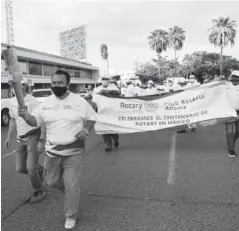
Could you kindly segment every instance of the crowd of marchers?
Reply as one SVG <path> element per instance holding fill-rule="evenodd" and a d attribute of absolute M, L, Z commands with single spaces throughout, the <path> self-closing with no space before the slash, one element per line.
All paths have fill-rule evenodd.
<path fill-rule="evenodd" d="M 30 198 L 30 203 L 35 203 L 44 199 L 47 194 L 46 185 L 56 188 L 65 193 L 65 229 L 70 230 L 76 227 L 80 202 L 80 178 L 84 161 L 85 145 L 85 141 L 93 128 L 97 119 L 97 103 L 94 102 L 94 95 L 97 94 L 107 96 L 119 96 L 132 97 L 163 94 L 168 92 L 182 90 L 199 85 L 194 76 L 190 76 L 189 82 L 184 81 L 174 82 L 170 80 L 164 82 L 163 85 L 157 85 L 151 80 L 146 84 L 142 83 L 138 85 L 132 80 L 127 83 L 127 88 L 124 92 L 114 80 L 107 77 L 102 78 L 101 85 L 96 87 L 91 94 L 87 95 L 85 99 L 78 94 L 73 93 L 69 91 L 71 79 L 69 72 L 58 70 L 52 75 L 51 82 L 51 89 L 53 93 L 40 103 L 31 95 L 27 94 L 27 83 L 22 80 L 21 87 L 24 97 L 26 108 L 20 108 L 16 97 L 11 98 L 10 107 L 10 114 L 11 118 L 7 137 L 5 144 L 8 149 L 11 145 L 11 141 L 15 128 L 18 136 L 13 138 L 17 140 L 16 155 L 16 172 L 28 175 L 34 191 Z M 239 119 L 226 123 L 226 137 L 229 157 L 236 157 L 235 148 L 235 143 L 239 136 Z M 232 73 L 227 81 L 228 91 L 231 95 L 235 109 L 239 113 L 239 71 Z M 113 148 L 119 148 L 120 144 L 119 139 L 119 134 L 104 134 L 103 136 L 106 152 L 111 152 Z M 39 165 L 39 158 L 41 152 L 45 154 L 44 166 Z"/>
<path fill-rule="evenodd" d="M 141 81 L 139 84 L 137 78 L 131 78 L 127 81 L 126 82 L 126 86 L 121 86 L 121 82 L 114 80 L 114 77 L 110 78 L 111 77 L 103 77 L 99 83 L 97 84 L 97 88 L 93 91 L 96 93 L 100 92 L 104 87 L 106 84 L 108 87 L 108 89 L 113 88 L 115 88 L 114 85 L 118 88 L 119 92 L 118 94 L 125 97 L 134 97 L 141 96 L 158 95 L 163 94 L 175 91 L 183 90 L 194 87 L 195 87 L 201 84 L 196 80 L 196 79 L 194 75 L 190 75 L 189 79 L 184 78 L 184 77 L 176 79 L 176 77 L 173 81 L 173 79 L 164 80 L 162 84 L 155 83 L 153 80 L 149 80 L 149 81 L 145 83 Z"/>

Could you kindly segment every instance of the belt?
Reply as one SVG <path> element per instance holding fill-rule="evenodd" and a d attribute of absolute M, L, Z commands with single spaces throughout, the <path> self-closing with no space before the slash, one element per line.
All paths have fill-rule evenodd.
<path fill-rule="evenodd" d="M 25 138 L 29 136 L 34 135 L 38 133 L 40 133 L 41 130 L 40 126 L 39 128 L 31 130 L 25 134 L 18 137 L 21 139 Z"/>

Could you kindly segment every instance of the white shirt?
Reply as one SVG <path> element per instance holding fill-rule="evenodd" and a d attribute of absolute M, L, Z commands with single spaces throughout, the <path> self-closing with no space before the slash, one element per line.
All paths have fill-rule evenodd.
<path fill-rule="evenodd" d="M 38 126 L 45 122 L 46 130 L 46 138 L 48 142 L 54 145 L 66 145 L 76 141 L 76 134 L 84 129 L 83 124 L 88 120 L 96 121 L 96 113 L 90 105 L 85 99 L 78 95 L 70 92 L 66 98 L 62 100 L 58 99 L 54 94 L 48 97 L 33 111 L 32 115 L 36 118 Z M 46 152 L 47 150 L 47 144 L 46 146 Z"/>
<path fill-rule="evenodd" d="M 179 84 L 175 85 L 174 90 L 175 91 L 182 90 L 186 90 L 187 88 L 185 84 L 185 86 L 177 85 Z"/>
<path fill-rule="evenodd" d="M 164 91 L 167 93 L 173 91 L 175 91 L 175 86 L 173 85 L 171 86 L 166 86 L 164 87 Z"/>
<path fill-rule="evenodd" d="M 15 96 L 14 98 L 11 98 L 9 102 L 10 102 L 9 112 L 10 116 L 16 120 L 17 134 L 17 139 L 18 137 L 24 135 L 30 131 L 36 129 L 36 127 L 33 127 L 27 124 L 23 118 L 18 115 L 18 102 Z M 24 101 L 27 108 L 27 112 L 31 114 L 36 107 L 40 104 L 36 98 L 31 95 L 27 94 L 24 98 Z"/>
<path fill-rule="evenodd" d="M 159 85 L 158 84 L 157 89 L 160 94 L 162 93 L 164 93 L 168 92 L 167 86 L 163 85 Z"/>
<path fill-rule="evenodd" d="M 101 90 L 105 90 L 108 91 L 106 90 L 111 91 L 119 91 L 118 87 L 114 84 L 112 83 L 110 83 L 107 87 L 103 87 L 103 85 L 100 86 L 94 89 L 93 93 L 96 94 L 98 94 Z"/>
<path fill-rule="evenodd" d="M 230 95 L 230 97 L 233 103 L 233 105 L 235 109 L 235 110 L 239 110 L 239 85 L 234 85 L 230 82 L 228 82 L 227 85 L 227 89 Z"/>
<path fill-rule="evenodd" d="M 138 88 L 135 88 L 135 95 L 140 96 L 146 96 L 147 94 L 146 90 L 148 90 L 140 87 L 136 87 Z"/>
<path fill-rule="evenodd" d="M 136 87 L 134 87 L 131 83 L 127 88 L 125 92 L 125 97 L 134 97 L 136 93 Z"/>
<path fill-rule="evenodd" d="M 157 95 L 158 93 L 157 89 L 154 87 L 150 89 L 148 87 L 146 90 L 146 95 Z"/>
<path fill-rule="evenodd" d="M 121 88 L 121 95 L 125 95 L 126 91 L 126 88 Z"/>
<path fill-rule="evenodd" d="M 200 85 L 200 82 L 199 84 L 196 80 L 194 83 L 190 83 L 190 82 L 184 87 L 186 88 L 192 88 Z"/>

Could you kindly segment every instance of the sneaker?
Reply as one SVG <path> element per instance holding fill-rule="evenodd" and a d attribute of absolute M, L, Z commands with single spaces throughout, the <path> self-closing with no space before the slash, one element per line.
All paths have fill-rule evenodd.
<path fill-rule="evenodd" d="M 195 128 L 190 129 L 191 132 L 193 132 L 197 129 Z"/>
<path fill-rule="evenodd" d="M 237 156 L 235 151 L 234 150 L 230 150 L 228 153 L 228 156 L 231 157 L 236 157 Z"/>
<path fill-rule="evenodd" d="M 43 200 L 46 195 L 46 193 L 44 189 L 40 189 L 40 190 L 35 191 L 32 196 L 30 200 L 30 203 L 36 203 L 42 200 Z"/>
<path fill-rule="evenodd" d="M 114 147 L 117 148 L 119 147 L 119 141 L 115 141 L 114 143 Z"/>
<path fill-rule="evenodd" d="M 108 147 L 106 149 L 105 147 L 105 152 L 112 152 L 112 148 Z"/>
<path fill-rule="evenodd" d="M 76 226 L 76 219 L 75 218 L 67 217 L 66 219 L 65 226 L 66 231 L 67 230 L 71 230 L 75 228 Z"/>

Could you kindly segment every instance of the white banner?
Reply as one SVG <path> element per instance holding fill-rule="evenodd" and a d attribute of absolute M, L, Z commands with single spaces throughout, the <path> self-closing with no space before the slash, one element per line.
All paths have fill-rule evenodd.
<path fill-rule="evenodd" d="M 232 100 L 225 82 L 216 82 L 212 83 L 206 84 L 193 88 L 181 92 L 171 93 L 161 96 L 155 96 L 131 98 L 115 98 L 98 95 L 92 95 L 98 107 L 98 117 L 95 126 L 95 130 L 97 134 L 122 133 L 130 133 L 151 131 L 165 129 L 177 129 L 185 127 L 197 127 L 209 125 L 227 121 L 237 116 L 236 112 L 233 106 Z"/>

